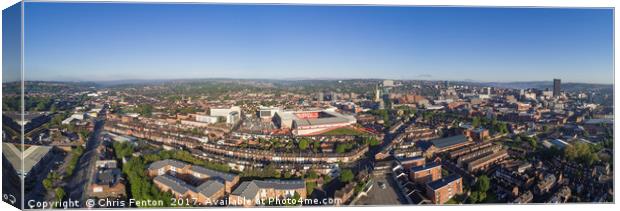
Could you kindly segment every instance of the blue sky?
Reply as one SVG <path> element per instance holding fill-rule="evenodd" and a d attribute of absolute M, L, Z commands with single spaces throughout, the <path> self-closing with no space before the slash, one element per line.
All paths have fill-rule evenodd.
<path fill-rule="evenodd" d="M 21 45 L 21 3 L 17 3 L 2 11 L 2 42 L 3 46 L 2 53 L 2 78 L 3 82 L 8 81 L 17 81 L 21 80 L 21 73 L 20 69 L 21 61 L 20 62 L 21 53 L 20 49 Z"/>
<path fill-rule="evenodd" d="M 495 81 L 538 81 L 559 78 L 567 82 L 613 83 L 613 9 L 477 8 L 435 7 L 326 6 L 159 4 L 25 3 L 25 77 L 29 80 L 89 80 L 208 78 L 221 77 L 244 78 L 370 78 Z"/>

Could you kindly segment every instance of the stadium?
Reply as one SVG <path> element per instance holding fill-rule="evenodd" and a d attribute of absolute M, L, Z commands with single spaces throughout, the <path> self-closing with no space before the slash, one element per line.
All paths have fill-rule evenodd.
<path fill-rule="evenodd" d="M 356 123 L 356 119 L 352 116 L 342 114 L 330 109 L 323 110 L 293 111 L 277 111 L 273 118 L 274 123 L 279 127 L 283 129 L 291 129 L 293 135 L 303 136 L 318 135 L 338 128 L 352 125 Z"/>

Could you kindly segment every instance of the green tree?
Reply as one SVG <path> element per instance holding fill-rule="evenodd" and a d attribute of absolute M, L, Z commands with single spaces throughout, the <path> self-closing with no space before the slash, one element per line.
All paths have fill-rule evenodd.
<path fill-rule="evenodd" d="M 479 192 L 475 191 L 472 191 L 469 197 L 468 198 L 469 203 L 474 204 L 478 202 L 479 200 Z"/>
<path fill-rule="evenodd" d="M 46 108 L 47 107 L 45 102 L 42 101 L 38 103 L 35 109 L 37 111 L 44 111 Z"/>
<path fill-rule="evenodd" d="M 55 189 L 55 193 L 57 201 L 58 200 L 62 200 L 65 196 L 66 194 L 63 188 L 59 187 Z"/>
<path fill-rule="evenodd" d="M 589 144 L 580 142 L 576 143 L 572 144 L 574 145 L 569 145 L 564 148 L 564 155 L 566 159 L 577 162 L 587 165 L 591 165 L 596 162 L 600 160 L 598 156 L 594 147 Z"/>
<path fill-rule="evenodd" d="M 380 142 L 376 137 L 372 136 L 367 138 L 366 138 L 365 142 L 367 142 L 365 143 L 371 146 L 376 146 L 380 144 Z"/>
<path fill-rule="evenodd" d="M 472 122 L 472 127 L 475 128 L 479 127 L 480 125 L 480 118 L 478 117 L 473 117 Z"/>
<path fill-rule="evenodd" d="M 315 152 L 315 153 L 319 151 L 320 147 L 320 143 L 319 141 L 315 141 L 312 143 L 313 147 L 313 152 Z"/>
<path fill-rule="evenodd" d="M 307 193 L 308 196 L 312 194 L 317 185 L 317 183 L 315 182 L 307 182 L 306 185 L 307 191 L 306 189 Z"/>
<path fill-rule="evenodd" d="M 299 142 L 299 149 L 303 151 L 307 149 L 309 145 L 309 141 L 305 138 L 302 138 Z"/>
<path fill-rule="evenodd" d="M 347 183 L 353 180 L 354 179 L 354 175 L 351 169 L 346 169 L 342 171 L 340 175 L 339 180 L 344 183 Z"/>
<path fill-rule="evenodd" d="M 535 149 L 537 148 L 537 143 L 536 139 L 532 138 L 528 138 L 528 141 L 531 147 Z"/>
<path fill-rule="evenodd" d="M 64 115 L 56 115 L 50 120 L 52 121 L 50 121 L 53 126 L 60 126 L 62 122 L 64 119 Z"/>
<path fill-rule="evenodd" d="M 316 172 L 311 170 L 312 171 L 309 171 L 306 175 L 305 174 L 306 178 L 311 179 L 316 179 L 318 178 L 318 174 Z"/>
<path fill-rule="evenodd" d="M 42 183 L 43 183 L 44 188 L 47 190 L 51 190 L 53 187 L 53 183 L 51 179 L 52 178 L 47 177 L 49 178 L 45 178 Z"/>
<path fill-rule="evenodd" d="M 484 201 L 486 198 L 487 192 L 489 191 L 490 187 L 490 180 L 486 175 L 482 175 L 476 179 L 476 182 L 470 195 L 468 199 L 470 203 L 475 203 Z"/>
<path fill-rule="evenodd" d="M 514 142 L 519 143 L 523 140 L 522 139 L 520 136 L 516 136 L 514 139 Z"/>
<path fill-rule="evenodd" d="M 83 140 L 87 140 L 91 133 L 91 132 L 85 129 L 79 131 L 79 135 Z"/>
<path fill-rule="evenodd" d="M 337 144 L 336 151 L 338 153 L 344 153 L 346 150 L 346 148 L 344 144 L 339 144 L 338 146 Z"/>
<path fill-rule="evenodd" d="M 479 191 L 483 192 L 487 192 L 489 190 L 490 186 L 490 179 L 485 175 L 481 175 L 483 176 L 478 177 L 476 185 L 476 189 Z"/>
<path fill-rule="evenodd" d="M 153 110 L 153 106 L 149 104 L 143 104 L 138 106 L 137 111 L 140 115 L 144 116 L 149 117 L 152 115 Z"/>
<path fill-rule="evenodd" d="M 291 172 L 289 171 L 285 171 L 284 174 L 284 178 L 287 179 L 291 178 L 292 176 Z"/>

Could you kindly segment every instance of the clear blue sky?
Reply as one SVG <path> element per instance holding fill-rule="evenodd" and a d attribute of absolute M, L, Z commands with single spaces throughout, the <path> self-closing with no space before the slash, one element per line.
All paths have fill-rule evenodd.
<path fill-rule="evenodd" d="M 25 7 L 25 70 L 27 80 L 90 80 L 207 78 L 220 77 L 245 78 L 371 78 L 496 81 L 539 81 L 559 78 L 567 82 L 613 83 L 613 9 L 482 8 L 428 7 L 278 6 L 274 5 L 128 4 L 27 3 Z"/>

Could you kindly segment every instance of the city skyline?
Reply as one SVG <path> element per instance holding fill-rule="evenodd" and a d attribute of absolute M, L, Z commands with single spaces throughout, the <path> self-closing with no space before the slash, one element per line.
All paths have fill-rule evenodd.
<path fill-rule="evenodd" d="M 225 78 L 256 79 L 354 79 L 369 78 L 495 82 L 549 81 L 553 78 L 561 78 L 563 82 L 613 84 L 612 9 L 538 8 L 416 7 L 280 5 L 222 5 L 212 4 L 184 5 L 45 3 L 29 3 L 25 8 L 24 66 L 26 80 L 83 81 L 154 80 Z"/>
<path fill-rule="evenodd" d="M 115 84 L 120 85 L 136 83 L 138 84 L 147 83 L 183 82 L 214 81 L 239 80 L 240 81 L 272 81 L 276 82 L 297 81 L 345 81 L 368 80 L 372 80 L 381 81 L 386 80 L 410 82 L 413 81 L 420 81 L 440 83 L 447 82 L 483 84 L 513 84 L 532 83 L 538 85 L 546 85 L 553 86 L 553 80 L 557 78 L 546 80 L 540 79 L 528 81 L 480 81 L 471 79 L 459 80 L 426 79 L 422 78 L 403 79 L 385 78 L 377 78 L 373 77 L 363 78 L 304 78 L 303 77 L 297 78 L 254 78 L 232 77 L 216 77 L 212 78 L 177 78 L 155 79 L 140 79 L 136 78 L 101 80 L 24 80 L 24 82 L 47 82 L 70 83 L 84 83 L 107 84 Z M 562 84 L 573 84 L 596 85 L 605 86 L 614 84 L 613 82 L 609 83 L 594 83 L 582 82 L 562 81 Z M 19 81 L 5 81 L 2 83 L 13 83 Z"/>

